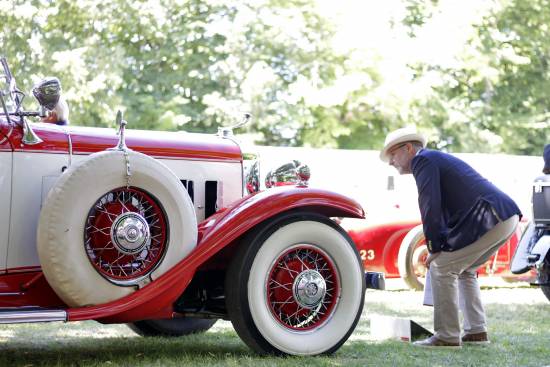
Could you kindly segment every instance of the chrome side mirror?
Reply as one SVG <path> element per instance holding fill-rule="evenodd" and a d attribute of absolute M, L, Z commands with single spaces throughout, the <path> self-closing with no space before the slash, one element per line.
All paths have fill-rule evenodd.
<path fill-rule="evenodd" d="M 52 111 L 55 107 L 59 101 L 61 93 L 61 85 L 59 80 L 55 77 L 49 77 L 42 80 L 33 87 L 32 92 L 35 97 L 38 101 L 40 105 L 50 111 Z"/>

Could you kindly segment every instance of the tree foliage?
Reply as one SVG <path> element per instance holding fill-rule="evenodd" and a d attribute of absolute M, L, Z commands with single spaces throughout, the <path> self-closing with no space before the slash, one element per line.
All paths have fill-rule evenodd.
<path fill-rule="evenodd" d="M 61 79 L 71 110 L 71 120 L 75 125 L 106 126 L 112 124 L 115 110 L 120 107 L 126 110 L 125 116 L 135 128 L 213 132 L 219 124 L 233 124 L 237 114 L 251 110 L 257 119 L 253 129 L 261 133 L 260 138 L 267 143 L 295 143 L 295 138 L 283 138 L 285 129 L 291 129 L 295 134 L 300 122 L 295 122 L 304 106 L 288 104 L 289 86 L 300 77 L 320 87 L 334 80 L 337 63 L 330 50 L 331 28 L 315 11 L 310 0 L 253 0 L 230 3 L 219 0 L 115 0 L 98 2 L 89 0 L 62 0 L 54 2 L 45 0 L 14 0 L 0 2 L 0 16 L 2 53 L 8 57 L 20 86 L 27 91 L 40 76 L 54 74 Z"/>
<path fill-rule="evenodd" d="M 123 110 L 131 128 L 214 132 L 219 125 L 233 125 L 244 112 L 252 112 L 254 122 L 245 128 L 260 144 L 365 149 L 379 149 L 388 131 L 407 124 L 416 124 L 429 134 L 433 146 L 450 151 L 503 152 L 540 155 L 540 148 L 549 141 L 549 109 L 550 5 L 548 0 L 497 0 L 489 13 L 476 25 L 475 32 L 451 66 L 423 61 L 410 63 L 407 76 L 397 85 L 383 73 L 385 59 L 374 49 L 361 49 L 361 37 L 357 38 L 357 48 L 345 52 L 335 51 L 333 35 L 339 30 L 316 10 L 316 0 L 243 0 L 236 2 L 217 0 L 57 0 L 0 0 L 0 53 L 8 57 L 21 89 L 28 91 L 42 76 L 55 75 L 60 78 L 70 107 L 72 124 L 92 126 L 112 126 L 117 108 Z M 402 0 L 403 17 L 395 20 L 394 34 L 414 41 L 430 22 L 438 19 L 443 0 Z M 400 98 L 400 87 L 424 83 L 430 87 L 410 98 Z"/>
<path fill-rule="evenodd" d="M 549 26 L 550 22 L 550 4 L 548 0 L 536 0 L 530 1 L 513 0 L 500 2 L 476 27 L 476 32 L 460 55 L 458 67 L 444 68 L 437 65 L 414 65 L 419 76 L 434 72 L 440 82 L 433 87 L 434 93 L 417 99 L 411 109 L 411 115 L 416 122 L 429 128 L 438 138 L 438 145 L 452 151 L 502 152 L 539 155 L 543 146 L 550 141 L 550 72 L 549 66 L 550 50 Z"/>

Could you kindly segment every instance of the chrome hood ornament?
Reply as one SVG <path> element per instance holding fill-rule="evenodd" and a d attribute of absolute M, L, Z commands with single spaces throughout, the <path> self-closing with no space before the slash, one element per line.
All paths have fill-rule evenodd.
<path fill-rule="evenodd" d="M 128 123 L 123 118 L 122 112 L 120 110 L 117 112 L 116 119 L 116 123 L 119 127 L 119 131 L 118 129 L 117 134 L 119 136 L 119 140 L 117 146 L 114 148 L 110 148 L 113 150 L 127 151 L 129 149 L 128 148 L 125 142 L 125 127 Z"/>

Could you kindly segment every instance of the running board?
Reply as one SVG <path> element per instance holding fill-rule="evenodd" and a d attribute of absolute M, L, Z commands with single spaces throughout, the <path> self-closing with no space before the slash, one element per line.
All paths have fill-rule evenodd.
<path fill-rule="evenodd" d="M 55 309 L 34 308 L 0 308 L 0 324 L 28 323 L 43 322 L 67 321 L 67 313 L 65 310 Z"/>

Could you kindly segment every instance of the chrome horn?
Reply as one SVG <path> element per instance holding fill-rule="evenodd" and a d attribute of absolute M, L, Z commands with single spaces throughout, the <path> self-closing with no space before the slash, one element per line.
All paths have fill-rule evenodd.
<path fill-rule="evenodd" d="M 27 120 L 22 117 L 23 127 L 23 135 L 22 142 L 27 145 L 33 145 L 38 144 L 43 142 L 43 140 L 37 136 L 30 126 Z"/>

